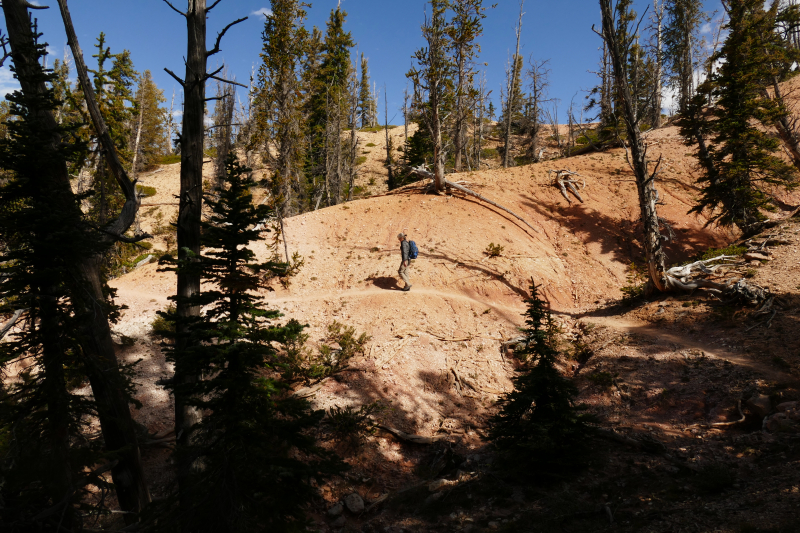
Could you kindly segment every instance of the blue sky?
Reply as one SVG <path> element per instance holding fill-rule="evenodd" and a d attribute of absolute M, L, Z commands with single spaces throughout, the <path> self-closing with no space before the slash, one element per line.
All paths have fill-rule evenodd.
<path fill-rule="evenodd" d="M 80 43 L 90 68 L 94 64 L 93 47 L 100 32 L 105 32 L 112 52 L 130 49 L 135 68 L 139 71 L 150 69 L 156 82 L 169 99 L 174 88 L 178 93 L 176 104 L 180 101 L 180 87 L 163 69 L 168 67 L 182 77 L 184 70 L 183 61 L 186 51 L 186 28 L 184 19 L 174 12 L 162 0 L 74 0 L 69 4 Z M 526 59 L 532 54 L 539 59 L 550 59 L 551 77 L 550 95 L 561 100 L 561 117 L 573 96 L 578 107 L 582 105 L 584 92 L 596 83 L 596 77 L 588 71 L 596 70 L 599 57 L 600 38 L 591 31 L 592 24 L 599 25 L 599 8 L 596 0 L 525 0 L 521 52 Z M 346 29 L 350 31 L 359 51 L 369 58 L 371 79 L 382 88 L 385 83 L 388 93 L 390 122 L 401 123 L 402 92 L 406 85 L 405 73 L 409 68 L 413 52 L 422 45 L 420 28 L 426 5 L 424 0 L 343 0 L 342 7 L 348 14 Z M 217 32 L 234 19 L 249 15 L 248 20 L 231 29 L 221 43 L 222 52 L 210 59 L 210 68 L 225 63 L 238 80 L 246 84 L 253 66 L 258 64 L 264 18 L 259 12 L 270 7 L 266 0 L 224 0 L 211 12 L 208 24 L 209 47 L 213 45 Z M 496 106 L 507 61 L 515 45 L 514 27 L 519 13 L 519 0 L 497 0 L 497 8 L 487 9 L 480 61 Z M 52 5 L 51 10 L 33 11 L 52 53 L 48 61 L 63 57 L 66 39 L 55 0 L 39 0 L 39 4 Z M 315 25 L 323 29 L 332 9 L 336 8 L 337 0 L 316 0 L 308 10 L 308 27 Z M 0 72 L 0 94 L 4 94 L 15 86 L 6 65 Z M 653 0 L 636 0 L 635 4 L 640 13 Z M 708 10 L 718 9 L 718 0 L 706 0 Z M 182 9 L 186 1 L 174 0 L 173 4 Z M 381 88 L 380 109 L 383 118 L 383 97 Z M 239 98 L 244 98 L 244 89 L 238 89 Z M 493 0 L 486 0 L 485 5 L 491 6 Z"/>

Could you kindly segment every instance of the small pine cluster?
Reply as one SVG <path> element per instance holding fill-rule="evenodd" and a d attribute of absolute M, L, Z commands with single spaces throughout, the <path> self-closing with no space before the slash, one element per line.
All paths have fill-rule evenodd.
<path fill-rule="evenodd" d="M 591 430 L 588 423 L 592 421 L 592 416 L 581 412 L 583 408 L 574 403 L 578 392 L 576 386 L 557 369 L 557 329 L 548 310 L 539 295 L 539 287 L 532 283 L 530 297 L 527 301 L 525 338 L 524 347 L 516 353 L 525 364 L 523 371 L 513 379 L 514 390 L 501 399 L 501 411 L 493 418 L 490 437 L 506 462 L 517 467 L 524 465 L 524 475 L 552 475 L 580 464 L 587 438 Z"/>

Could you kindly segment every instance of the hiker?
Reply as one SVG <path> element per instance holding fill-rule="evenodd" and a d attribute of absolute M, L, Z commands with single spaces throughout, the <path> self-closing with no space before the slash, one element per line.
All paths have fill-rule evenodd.
<path fill-rule="evenodd" d="M 402 290 L 405 291 L 409 291 L 412 286 L 409 280 L 408 273 L 408 267 L 410 264 L 410 246 L 404 233 L 398 233 L 398 240 L 400 241 L 401 257 L 401 264 L 398 270 L 398 273 L 406 285 Z"/>

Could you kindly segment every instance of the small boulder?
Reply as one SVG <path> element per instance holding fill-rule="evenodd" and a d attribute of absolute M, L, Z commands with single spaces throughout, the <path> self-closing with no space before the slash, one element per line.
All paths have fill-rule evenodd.
<path fill-rule="evenodd" d="M 364 502 L 361 496 L 357 493 L 352 493 L 345 497 L 344 501 L 346 506 L 350 512 L 355 513 L 359 513 L 363 511 L 365 507 Z"/>
<path fill-rule="evenodd" d="M 343 516 L 339 516 L 338 518 L 331 523 L 331 526 L 336 529 L 343 528 L 346 524 L 346 518 Z"/>
<path fill-rule="evenodd" d="M 767 395 L 756 394 L 746 401 L 746 406 L 757 415 L 762 418 L 768 415 L 772 410 L 771 400 Z"/>
<path fill-rule="evenodd" d="M 338 502 L 328 509 L 327 512 L 328 516 L 332 517 L 336 517 L 340 516 L 343 512 L 345 506 L 341 503 L 343 502 Z"/>
<path fill-rule="evenodd" d="M 800 404 L 800 402 L 794 401 L 785 402 L 781 403 L 776 406 L 776 412 L 785 412 L 797 409 Z"/>

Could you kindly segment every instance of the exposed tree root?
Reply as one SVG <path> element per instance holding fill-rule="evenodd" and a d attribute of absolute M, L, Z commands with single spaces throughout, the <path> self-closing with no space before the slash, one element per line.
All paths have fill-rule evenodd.
<path fill-rule="evenodd" d="M 574 184 L 579 183 L 571 178 L 571 176 L 582 176 L 577 173 L 567 169 L 558 170 L 550 169 L 548 171 L 548 176 L 552 173 L 556 173 L 554 184 L 559 187 L 562 195 L 571 205 L 571 200 L 567 192 L 567 188 L 581 203 L 585 203 Z M 584 178 L 582 188 L 586 187 L 585 179 Z"/>

